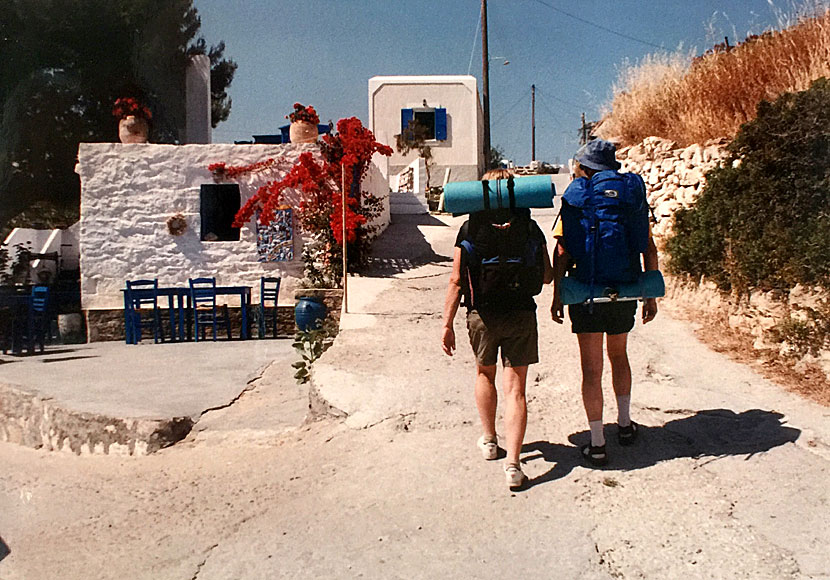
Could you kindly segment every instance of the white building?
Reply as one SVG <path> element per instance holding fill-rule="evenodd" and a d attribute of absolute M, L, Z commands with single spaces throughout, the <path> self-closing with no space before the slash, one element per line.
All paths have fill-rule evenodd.
<path fill-rule="evenodd" d="M 368 87 L 369 109 L 369 127 L 379 142 L 395 146 L 396 138 L 413 118 L 428 128 L 434 138 L 428 141 L 433 155 L 429 187 L 443 185 L 449 169 L 448 181 L 466 181 L 479 179 L 484 167 L 484 157 L 482 149 L 483 115 L 478 94 L 476 77 L 460 75 L 456 76 L 377 76 L 369 79 Z M 388 161 L 386 176 L 395 191 L 400 175 L 412 166 L 417 168 L 418 154 L 411 151 L 406 157 L 395 151 Z M 423 175 L 416 171 L 412 190 L 421 194 L 428 184 L 422 182 Z"/>

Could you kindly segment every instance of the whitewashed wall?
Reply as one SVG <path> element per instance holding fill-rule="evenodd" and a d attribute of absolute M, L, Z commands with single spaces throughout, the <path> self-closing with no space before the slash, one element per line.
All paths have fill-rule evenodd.
<path fill-rule="evenodd" d="M 436 75 L 432 76 L 379 76 L 369 79 L 369 127 L 379 141 L 395 148 L 395 136 L 401 132 L 401 108 L 421 108 L 425 100 L 429 107 L 446 107 L 448 117 L 447 140 L 430 142 L 433 158 L 433 166 L 430 186 L 441 185 L 446 167 L 452 168 L 451 181 L 475 180 L 479 178 L 483 165 L 483 157 L 479 155 L 483 123 L 483 116 L 479 102 L 476 80 L 473 76 Z M 417 156 L 416 151 L 404 156 L 395 151 L 389 161 L 390 174 L 394 175 L 406 168 Z"/>
<path fill-rule="evenodd" d="M 76 170 L 81 179 L 81 215 L 80 252 L 82 307 L 86 309 L 117 309 L 123 306 L 122 290 L 127 279 L 158 278 L 161 285 L 186 286 L 190 277 L 215 276 L 219 285 L 251 285 L 254 289 L 254 302 L 258 301 L 259 278 L 264 275 L 283 276 L 280 304 L 293 304 L 294 289 L 302 275 L 301 255 L 303 239 L 295 218 L 294 241 L 294 262 L 261 262 L 257 261 L 256 230 L 253 218 L 241 229 L 239 242 L 204 242 L 200 240 L 200 185 L 214 182 L 206 166 L 217 161 L 232 165 L 245 165 L 271 157 L 279 161 L 275 170 L 249 175 L 239 180 L 242 205 L 266 181 L 284 176 L 304 150 L 320 154 L 316 144 L 258 145 L 173 145 L 98 143 L 82 143 L 79 149 L 79 160 Z M 173 236 L 167 231 L 166 220 L 175 213 L 184 214 L 188 227 L 182 236 Z M 375 187 L 374 193 L 389 199 L 382 187 L 386 182 L 375 178 L 363 188 Z M 295 208 L 300 198 L 297 192 L 287 196 L 287 203 Z"/>

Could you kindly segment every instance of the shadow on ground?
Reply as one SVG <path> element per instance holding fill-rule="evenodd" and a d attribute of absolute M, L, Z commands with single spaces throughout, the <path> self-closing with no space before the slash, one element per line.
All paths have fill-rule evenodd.
<path fill-rule="evenodd" d="M 428 214 L 417 215 L 395 215 L 393 221 L 377 240 L 373 242 L 371 251 L 365 265 L 355 269 L 356 273 L 366 277 L 386 277 L 404 272 L 429 263 L 452 262 L 452 257 L 437 255 L 420 230 L 418 226 L 449 227 L 445 223 Z"/>
<path fill-rule="evenodd" d="M 802 431 L 782 424 L 783 415 L 776 412 L 755 409 L 737 413 L 727 409 L 700 410 L 692 416 L 671 421 L 660 427 L 640 426 L 638 442 L 628 448 L 617 445 L 615 426 L 605 430 L 610 464 L 600 469 L 633 470 L 653 466 L 660 462 L 674 459 L 711 457 L 715 459 L 732 455 L 746 455 L 747 460 L 754 455 L 797 440 Z M 579 446 L 590 442 L 590 431 L 582 431 L 569 436 L 570 445 L 557 444 L 546 441 L 537 441 L 524 444 L 522 451 L 527 454 L 523 461 L 527 463 L 540 460 L 553 465 L 547 472 L 530 480 L 526 488 L 563 478 L 577 466 L 585 464 L 580 457 Z"/>
<path fill-rule="evenodd" d="M 1 536 L 0 538 L 0 561 L 1 561 L 7 556 L 10 554 L 10 550 L 3 540 Z"/>

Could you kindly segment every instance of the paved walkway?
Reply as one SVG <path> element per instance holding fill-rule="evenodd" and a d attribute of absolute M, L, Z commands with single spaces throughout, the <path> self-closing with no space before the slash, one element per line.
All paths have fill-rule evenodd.
<path fill-rule="evenodd" d="M 547 579 L 677 578 L 830 579 L 829 526 L 830 411 L 793 395 L 697 341 L 690 325 L 671 318 L 665 304 L 654 323 L 634 329 L 630 342 L 634 387 L 632 415 L 644 426 L 642 439 L 630 449 L 615 446 L 613 398 L 606 412 L 611 462 L 604 470 L 583 466 L 576 447 L 588 437 L 579 394 L 579 364 L 574 336 L 548 319 L 549 289 L 538 299 L 542 362 L 532 367 L 528 390 L 529 424 L 522 459 L 531 483 L 514 494 L 505 485 L 500 461 L 484 462 L 474 446 L 479 433 L 471 386 L 473 365 L 461 319 L 457 320 L 458 356 L 446 357 L 438 349 L 442 306 L 458 219 L 428 217 L 397 221 L 376 247 L 376 269 L 350 280 L 349 310 L 336 343 L 315 366 L 311 397 L 318 408 L 328 407 L 330 415 L 309 424 L 301 419 L 305 395 L 292 380 L 288 361 L 272 365 L 233 405 L 204 414 L 185 441 L 146 457 L 77 457 L 0 443 L 0 533 L 12 552 L 0 565 L 2 580 L 38 578 L 255 579 L 288 578 L 522 578 Z M 547 232 L 554 216 L 542 212 L 538 217 Z"/>

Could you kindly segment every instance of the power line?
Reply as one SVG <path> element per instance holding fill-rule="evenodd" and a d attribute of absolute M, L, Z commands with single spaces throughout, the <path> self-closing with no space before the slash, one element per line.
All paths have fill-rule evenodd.
<path fill-rule="evenodd" d="M 570 101 L 563 99 L 552 94 L 547 94 L 546 89 L 541 92 L 538 84 L 537 86 L 537 95 L 544 93 L 546 97 L 559 102 L 580 111 L 584 109 L 586 105 L 580 105 Z"/>
<path fill-rule="evenodd" d="M 663 47 L 655 44 L 614 30 L 595 23 L 581 17 L 568 12 L 541 0 L 533 0 L 537 3 L 547 7 L 552 10 L 569 17 L 582 23 L 596 28 L 617 36 L 648 46 L 662 50 L 664 49 Z"/>
<path fill-rule="evenodd" d="M 491 124 L 493 125 L 497 125 L 510 113 L 515 109 L 518 104 L 527 98 L 527 91 L 520 95 L 518 99 L 499 117 L 496 121 Z"/>
<path fill-rule="evenodd" d="M 479 16 L 474 36 L 473 44 L 472 46 L 470 59 L 468 67 L 467 75 L 470 75 L 472 68 L 473 59 L 478 38 L 481 26 L 481 16 L 482 18 L 481 10 L 479 10 Z"/>

